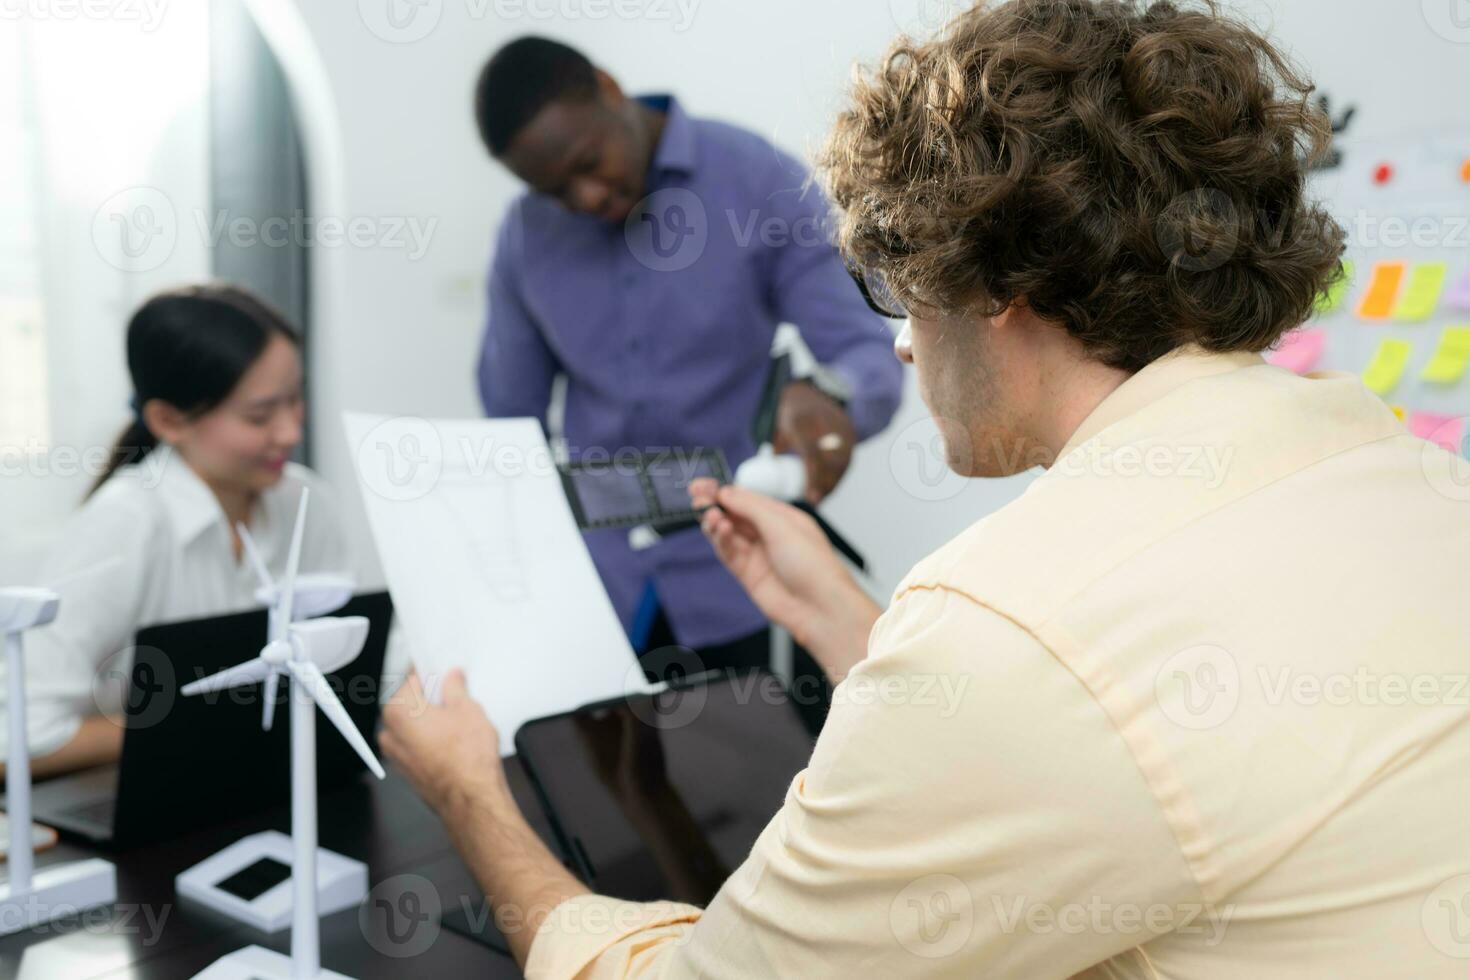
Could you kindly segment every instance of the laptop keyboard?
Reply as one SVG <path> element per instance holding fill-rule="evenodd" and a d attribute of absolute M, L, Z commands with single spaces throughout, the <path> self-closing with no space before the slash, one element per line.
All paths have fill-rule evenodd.
<path fill-rule="evenodd" d="M 63 815 L 91 823 L 95 823 L 110 827 L 113 823 L 116 809 L 116 798 L 111 798 L 85 804 L 62 811 Z"/>

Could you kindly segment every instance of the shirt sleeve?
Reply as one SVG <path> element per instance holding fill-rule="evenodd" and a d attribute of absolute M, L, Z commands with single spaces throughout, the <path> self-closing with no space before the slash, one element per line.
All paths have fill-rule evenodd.
<path fill-rule="evenodd" d="M 122 496 L 95 498 L 69 519 L 43 564 L 39 584 L 57 591 L 62 598 L 58 615 L 52 623 L 24 634 L 28 749 L 33 758 L 52 753 L 72 739 L 85 717 L 122 709 L 119 694 L 130 664 L 130 652 L 153 562 L 150 557 L 164 537 L 156 533 L 152 512 L 143 502 Z M 8 732 L 0 731 L 0 758 L 8 748 Z M 7 697 L 5 684 L 0 683 L 0 704 Z"/>
<path fill-rule="evenodd" d="M 884 319 L 870 311 L 832 243 L 830 210 L 825 195 L 809 181 L 804 167 L 779 151 L 768 201 L 777 221 L 771 225 L 769 300 L 776 319 L 795 325 L 818 362 L 848 390 L 847 408 L 860 438 L 865 439 L 882 430 L 894 416 L 902 396 L 903 370 L 893 351 L 893 335 Z"/>
<path fill-rule="evenodd" d="M 561 367 L 524 300 L 521 284 L 523 262 L 524 228 L 519 205 L 513 205 L 501 226 L 490 271 L 488 287 L 488 309 L 478 369 L 478 385 L 482 404 L 488 417 L 535 417 L 545 425 L 553 380 Z"/>
<path fill-rule="evenodd" d="M 1113 957 L 1143 957 L 1137 947 L 1197 916 L 1202 901 L 1170 827 L 1137 764 L 1090 692 L 1027 632 L 964 596 L 943 590 L 914 590 L 900 598 L 874 629 L 868 657 L 837 689 L 831 714 L 807 769 L 794 780 L 782 807 L 744 862 L 703 912 L 686 906 L 642 905 L 593 896 L 562 903 L 540 927 L 526 968 L 531 978 L 707 978 L 777 976 L 1068 978 Z"/>

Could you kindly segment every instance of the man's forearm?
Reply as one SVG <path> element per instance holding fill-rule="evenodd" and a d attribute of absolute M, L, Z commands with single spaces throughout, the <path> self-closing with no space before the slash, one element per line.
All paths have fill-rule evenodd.
<path fill-rule="evenodd" d="M 440 812 L 458 851 L 482 887 L 495 914 L 495 922 L 505 936 L 518 963 L 525 965 L 537 930 L 550 912 L 565 899 L 590 893 L 587 887 L 566 871 L 530 826 L 503 781 L 487 782 L 458 791 Z"/>
<path fill-rule="evenodd" d="M 839 684 L 853 667 L 866 657 L 868 638 L 874 624 L 882 613 L 881 608 L 848 576 L 842 583 L 834 583 L 833 599 L 826 607 L 824 617 L 792 635 L 797 643 L 808 651 L 821 666 L 832 684 Z"/>

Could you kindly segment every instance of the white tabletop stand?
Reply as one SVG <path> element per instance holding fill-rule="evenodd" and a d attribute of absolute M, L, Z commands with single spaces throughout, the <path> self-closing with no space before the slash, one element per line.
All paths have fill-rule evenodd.
<path fill-rule="evenodd" d="M 271 860 L 289 867 L 293 866 L 294 850 L 291 836 L 276 831 L 267 831 L 244 837 L 175 877 L 177 894 L 198 902 L 224 915 L 267 933 L 279 932 L 291 923 L 293 910 L 292 882 L 288 877 L 249 901 L 221 889 L 218 884 L 262 860 Z M 324 916 L 361 904 L 368 892 L 368 870 L 364 863 L 324 849 L 317 849 L 317 915 Z"/>
<path fill-rule="evenodd" d="M 196 975 L 195 980 L 294 980 L 302 975 L 319 980 L 352 980 L 344 975 L 320 967 L 315 973 L 301 974 L 294 972 L 291 957 L 263 947 L 251 945 L 233 952 L 218 960 Z"/>
<path fill-rule="evenodd" d="M 22 635 L 26 630 L 52 622 L 59 611 L 60 597 L 49 590 L 8 588 L 0 590 L 0 628 L 4 633 L 8 675 L 9 737 L 6 784 L 10 839 L 8 849 L 8 879 L 0 888 L 0 935 L 7 935 L 93 907 L 116 902 L 115 868 L 102 859 L 86 859 L 35 870 L 31 825 L 29 750 L 27 740 L 26 705 Z"/>

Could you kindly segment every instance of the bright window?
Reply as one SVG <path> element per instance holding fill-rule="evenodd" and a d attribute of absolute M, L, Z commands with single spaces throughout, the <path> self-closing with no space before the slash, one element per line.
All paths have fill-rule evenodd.
<path fill-rule="evenodd" d="M 6 137 L 0 140 L 0 446 L 9 447 L 11 453 L 43 454 L 50 440 L 44 310 L 39 264 L 38 230 L 35 209 L 37 179 L 35 126 L 31 94 L 33 83 L 15 31 L 0 32 L 0 132 Z"/>

